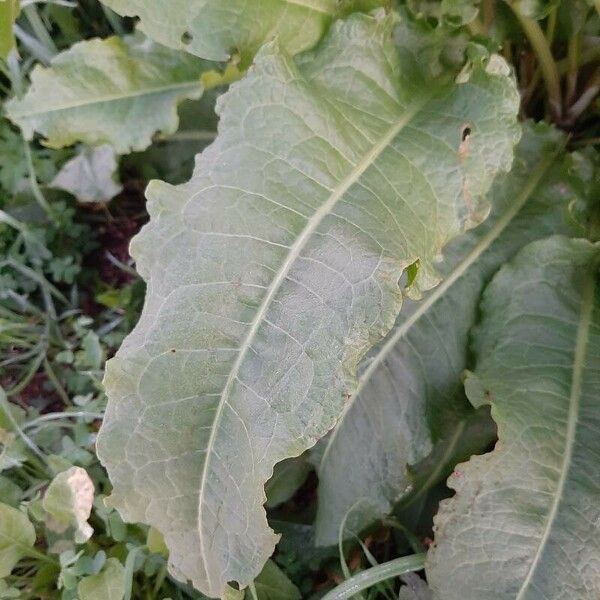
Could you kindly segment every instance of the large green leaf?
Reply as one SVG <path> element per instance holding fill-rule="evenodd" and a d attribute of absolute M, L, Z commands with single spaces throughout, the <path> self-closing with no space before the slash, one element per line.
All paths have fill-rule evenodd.
<path fill-rule="evenodd" d="M 483 197 L 496 173 L 509 167 L 519 128 L 515 120 L 519 97 L 502 61 L 496 57 L 487 65 L 478 61 L 458 85 L 424 79 L 426 68 L 415 63 L 411 48 L 396 49 L 392 38 L 393 18 L 358 15 L 336 23 L 318 49 L 294 60 L 274 43 L 263 47 L 248 75 L 219 99 L 221 118 L 217 140 L 197 158 L 195 173 L 188 183 L 176 187 L 154 181 L 148 188 L 150 222 L 131 245 L 138 269 L 149 285 L 142 319 L 107 366 L 105 382 L 110 401 L 97 448 L 114 486 L 112 502 L 127 520 L 148 522 L 165 534 L 174 576 L 189 579 L 207 595 L 220 596 L 229 580 L 246 586 L 260 571 L 278 539 L 266 522 L 264 485 L 278 461 L 301 454 L 332 428 L 355 385 L 355 369 L 362 356 L 392 327 L 402 301 L 398 280 L 406 266 L 420 262 L 413 288 L 429 288 L 438 278 L 432 263 L 446 241 L 487 212 Z"/>
<path fill-rule="evenodd" d="M 78 154 L 63 165 L 58 173 L 50 183 L 49 187 L 65 190 L 73 195 L 81 202 L 107 202 L 122 191 L 123 187 L 115 182 L 115 174 L 118 167 L 117 158 L 114 151 L 110 145 L 104 144 L 99 146 L 89 147 L 84 146 L 80 148 Z"/>
<path fill-rule="evenodd" d="M 528 125 L 517 151 L 513 170 L 496 181 L 489 196 L 493 211 L 484 223 L 450 243 L 444 251 L 445 259 L 440 268 L 445 281 L 420 302 L 407 301 L 388 339 L 365 361 L 356 391 L 322 451 L 319 467 L 319 505 L 317 519 L 317 542 L 324 545 L 336 543 L 340 525 L 346 517 L 347 532 L 357 531 L 390 512 L 393 506 L 415 483 L 406 467 L 427 457 L 436 441 L 446 445 L 443 454 L 461 451 L 461 431 L 467 426 L 470 415 L 462 384 L 462 372 L 468 365 L 468 333 L 475 320 L 481 290 L 492 274 L 524 244 L 554 232 L 569 231 L 564 217 L 569 203 L 586 190 L 578 190 L 579 179 L 571 157 L 558 156 L 562 138 L 559 132 L 543 125 Z"/>
<path fill-rule="evenodd" d="M 28 554 L 28 552 L 34 545 L 36 537 L 34 529 L 26 514 L 17 509 L 0 502 L 0 578 L 7 577 L 19 560 Z"/>
<path fill-rule="evenodd" d="M 600 290 L 598 286 L 599 244 L 557 236 L 526 246 L 511 263 L 502 268 L 485 291 L 482 307 L 483 318 L 474 335 L 477 368 L 465 383 L 468 396 L 475 405 L 489 403 L 498 426 L 499 441 L 494 451 L 458 466 L 449 483 L 457 495 L 443 503 L 436 518 L 435 544 L 428 558 L 428 579 L 439 600 L 585 600 L 600 597 L 600 349 Z"/>
<path fill-rule="evenodd" d="M 277 38 L 282 47 L 291 55 L 310 48 L 322 37 L 332 20 L 355 6 L 366 10 L 378 6 L 389 4 L 389 0 L 263 0 L 258 1 L 238 0 L 169 0 L 169 18 L 165 20 L 165 5 L 161 0 L 101 0 L 121 15 L 140 17 L 140 28 L 154 40 L 171 47 L 184 50 L 209 60 L 224 61 L 237 52 L 241 55 L 243 62 L 248 62 L 264 42 Z"/>
<path fill-rule="evenodd" d="M 92 39 L 75 44 L 68 50 L 57 55 L 48 68 L 37 64 L 31 75 L 32 85 L 22 99 L 15 98 L 6 104 L 8 117 L 22 128 L 27 138 L 31 138 L 35 130 L 46 137 L 46 145 L 57 148 L 81 141 L 91 144 L 110 143 L 118 153 L 141 150 L 150 145 L 152 136 L 156 132 L 173 133 L 178 127 L 177 103 L 184 98 L 199 98 L 202 92 L 200 77 L 207 64 L 193 56 L 168 49 L 138 35 L 122 38 Z"/>

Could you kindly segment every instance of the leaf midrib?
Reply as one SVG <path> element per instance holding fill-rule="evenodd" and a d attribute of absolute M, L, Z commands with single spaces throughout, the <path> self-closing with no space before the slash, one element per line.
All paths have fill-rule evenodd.
<path fill-rule="evenodd" d="M 322 473 L 331 449 L 345 419 L 360 394 L 379 366 L 396 345 L 429 310 L 469 269 L 477 260 L 501 235 L 527 202 L 554 163 L 563 146 L 561 145 L 556 151 L 551 153 L 538 163 L 526 185 L 518 196 L 514 204 L 498 221 L 462 261 L 455 268 L 449 276 L 434 290 L 427 297 L 407 320 L 402 323 L 382 347 L 379 353 L 375 356 L 359 379 L 357 387 L 329 438 L 321 459 L 318 473 Z"/>
<path fill-rule="evenodd" d="M 42 110 L 26 111 L 9 111 L 11 119 L 20 118 L 28 118 L 66 110 L 70 110 L 94 105 L 107 103 L 163 93 L 180 89 L 191 88 L 197 88 L 202 91 L 202 85 L 198 78 L 179 83 L 133 91 L 128 93 L 107 95 L 107 96 L 91 98 L 77 103 L 65 104 Z"/>
<path fill-rule="evenodd" d="M 271 303 L 286 277 L 291 267 L 299 257 L 305 245 L 314 233 L 325 217 L 329 215 L 333 208 L 344 195 L 359 179 L 404 128 L 422 109 L 433 94 L 432 92 L 419 97 L 388 130 L 378 143 L 372 146 L 369 152 L 354 166 L 346 177 L 332 191 L 329 197 L 312 216 L 295 242 L 291 247 L 288 255 L 269 287 L 245 338 L 227 379 L 216 412 L 206 450 L 206 456 L 200 484 L 198 500 L 199 504 L 198 521 L 198 529 L 202 558 L 209 585 L 212 589 L 208 567 L 206 563 L 202 530 L 202 514 L 204 503 L 204 491 L 214 444 L 224 408 L 228 403 L 228 395 L 256 335 Z"/>
<path fill-rule="evenodd" d="M 523 600 L 540 562 L 558 514 L 560 505 L 563 497 L 574 450 L 581 398 L 583 373 L 585 365 L 591 324 L 594 307 L 596 274 L 595 269 L 590 268 L 583 285 L 580 313 L 580 317 L 577 329 L 575 351 L 573 361 L 573 371 L 569 401 L 569 407 L 564 457 L 562 462 L 560 476 L 553 501 L 544 530 L 526 577 L 515 600 Z"/>

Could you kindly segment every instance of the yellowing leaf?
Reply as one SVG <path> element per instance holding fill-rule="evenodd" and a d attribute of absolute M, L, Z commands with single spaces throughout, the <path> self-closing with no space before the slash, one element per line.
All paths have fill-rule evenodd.
<path fill-rule="evenodd" d="M 197 157 L 193 179 L 178 187 L 153 181 L 148 188 L 150 222 L 131 245 L 138 269 L 148 284 L 144 312 L 137 326 L 107 366 L 105 384 L 110 401 L 96 447 L 115 488 L 110 500 L 126 520 L 147 522 L 162 532 L 169 550 L 171 572 L 211 596 L 221 596 L 227 583 L 236 580 L 243 589 L 259 574 L 278 538 L 266 523 L 264 486 L 277 462 L 304 452 L 333 427 L 356 385 L 357 362 L 392 328 L 403 298 L 398 282 L 406 266 L 420 261 L 413 288 L 427 289 L 438 280 L 434 262 L 447 241 L 488 214 L 484 196 L 497 172 L 509 169 L 520 129 L 516 121 L 518 96 L 512 79 L 479 62 L 459 84 L 451 76 L 432 80 L 409 42 L 397 49 L 393 39 L 394 18 L 357 15 L 336 23 L 315 51 L 293 58 L 275 43 L 263 47 L 249 73 L 219 99 L 220 122 L 217 140 Z M 458 152 L 466 124 L 470 128 L 469 155 Z"/>
<path fill-rule="evenodd" d="M 93 533 L 93 528 L 86 522 L 90 516 L 94 497 L 94 484 L 84 468 L 74 466 L 67 470 L 58 474 L 50 484 L 44 496 L 43 503 L 43 508 L 51 517 L 48 523 L 49 528 L 60 533 L 64 532 L 71 525 L 75 531 L 75 541 L 82 544 L 89 539 Z"/>

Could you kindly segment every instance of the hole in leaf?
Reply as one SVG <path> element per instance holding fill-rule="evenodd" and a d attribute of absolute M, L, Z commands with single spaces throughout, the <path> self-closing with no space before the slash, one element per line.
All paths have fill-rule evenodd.
<path fill-rule="evenodd" d="M 193 40 L 193 34 L 189 31 L 186 30 L 182 35 L 181 38 L 181 42 L 185 45 L 189 45 Z"/>
<path fill-rule="evenodd" d="M 468 153 L 469 149 L 469 141 L 471 134 L 471 127 L 468 125 L 464 125 L 461 130 L 460 136 L 461 140 L 458 151 L 459 156 L 462 160 Z"/>

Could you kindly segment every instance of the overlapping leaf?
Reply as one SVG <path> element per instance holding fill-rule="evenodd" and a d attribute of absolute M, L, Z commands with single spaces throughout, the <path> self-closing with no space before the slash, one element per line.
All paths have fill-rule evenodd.
<path fill-rule="evenodd" d="M 600 296 L 598 284 L 600 247 L 583 239 L 575 240 L 557 236 L 527 246 L 495 276 L 485 293 L 482 306 L 483 318 L 474 335 L 477 368 L 465 383 L 468 396 L 475 405 L 491 404 L 500 439 L 495 450 L 459 466 L 448 483 L 457 491 L 455 497 L 444 502 L 436 519 L 435 545 L 428 556 L 428 579 L 439 600 L 585 600 L 600 596 L 600 396 Z"/>
<path fill-rule="evenodd" d="M 105 144 L 97 147 L 83 147 L 75 157 L 66 162 L 49 186 L 71 192 L 80 202 L 106 202 L 122 191 L 123 187 L 115 182 L 115 174 L 118 164 L 114 151 L 110 145 Z"/>
<path fill-rule="evenodd" d="M 444 251 L 445 259 L 440 268 L 445 280 L 421 302 L 408 301 L 388 338 L 364 364 L 357 389 L 338 425 L 325 444 L 319 467 L 319 506 L 317 518 L 317 542 L 324 545 L 336 543 L 340 525 L 346 517 L 347 532 L 357 531 L 389 513 L 392 507 L 414 484 L 406 466 L 425 459 L 435 442 L 448 445 L 444 452 L 454 452 L 459 446 L 461 432 L 469 419 L 468 402 L 463 393 L 462 372 L 468 365 L 468 333 L 475 320 L 480 294 L 487 280 L 518 249 L 528 242 L 554 232 L 569 231 L 565 217 L 568 204 L 582 194 L 584 185 L 569 157 L 560 156 L 561 135 L 550 127 L 529 125 L 518 148 L 512 172 L 497 179 L 489 195 L 493 211 L 483 224 L 450 243 Z"/>
<path fill-rule="evenodd" d="M 161 0 L 101 0 L 121 15 L 139 16 L 141 29 L 154 40 L 171 47 L 185 50 L 206 59 L 220 61 L 228 60 L 232 54 L 239 53 L 244 62 L 249 61 L 264 42 L 277 38 L 284 49 L 292 55 L 310 48 L 322 37 L 332 20 L 342 14 L 349 4 L 365 10 L 390 3 L 386 0 L 295 0 L 262 0 L 258 2 L 243 0 L 172 0 L 169 5 L 169 18 L 165 20 L 165 6 Z"/>
<path fill-rule="evenodd" d="M 20 559 L 27 555 L 30 548 L 34 545 L 36 537 L 34 529 L 26 514 L 13 507 L 0 503 L 0 579 L 9 574 Z"/>
<path fill-rule="evenodd" d="M 58 148 L 80 141 L 92 144 L 110 143 L 119 154 L 146 148 L 155 132 L 171 133 L 178 128 L 177 103 L 184 98 L 199 98 L 202 92 L 200 77 L 207 64 L 192 56 L 166 48 L 140 36 L 130 36 L 122 38 L 93 39 L 77 43 L 54 58 L 48 68 L 36 65 L 31 76 L 32 85 L 22 99 L 14 99 L 7 103 L 6 108 L 9 118 L 21 127 L 29 139 L 35 131 L 44 135 L 48 146 Z"/>
<path fill-rule="evenodd" d="M 356 366 L 367 350 L 391 329 L 402 302 L 398 281 L 406 266 L 419 262 L 413 288 L 427 289 L 438 279 L 433 264 L 446 241 L 488 212 L 483 198 L 497 172 L 510 167 L 513 146 L 520 132 L 515 120 L 519 97 L 501 59 L 475 63 L 459 84 L 427 79 L 425 66 L 417 64 L 412 48 L 393 46 L 393 18 L 358 15 L 336 23 L 317 50 L 293 59 L 274 43 L 262 48 L 251 71 L 219 100 L 221 119 L 218 138 L 198 159 L 193 178 L 178 188 L 155 182 L 148 187 L 150 222 L 131 245 L 138 269 L 149 285 L 142 319 L 107 368 L 108 409 L 97 447 L 114 485 L 112 502 L 127 520 L 148 522 L 165 534 L 173 575 L 190 580 L 207 595 L 220 596 L 230 580 L 246 586 L 260 571 L 278 539 L 266 523 L 264 486 L 277 462 L 302 453 L 332 428 L 355 385 Z"/>

